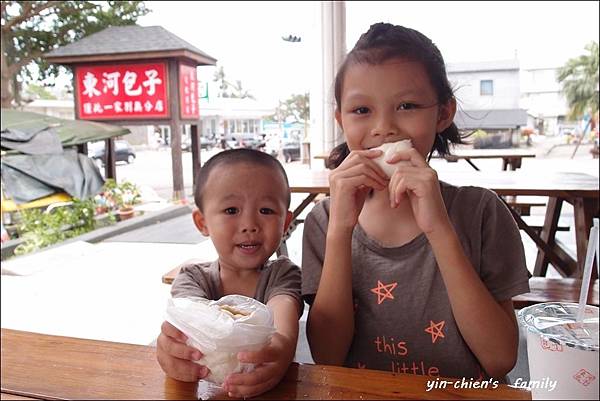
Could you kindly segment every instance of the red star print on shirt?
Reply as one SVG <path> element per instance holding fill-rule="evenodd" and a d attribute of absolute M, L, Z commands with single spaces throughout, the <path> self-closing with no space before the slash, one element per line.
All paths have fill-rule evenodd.
<path fill-rule="evenodd" d="M 378 298 L 377 303 L 380 304 L 387 298 L 394 299 L 394 297 L 391 293 L 395 288 L 397 286 L 397 282 L 385 285 L 379 280 L 376 282 L 378 283 L 376 288 L 372 288 L 370 292 L 377 294 Z"/>
<path fill-rule="evenodd" d="M 435 323 L 432 321 L 430 321 L 430 324 L 424 331 L 431 334 L 432 338 L 432 343 L 434 343 L 437 341 L 438 337 L 445 338 L 445 337 L 442 331 L 445 323 L 445 321 L 440 321 L 439 323 Z"/>

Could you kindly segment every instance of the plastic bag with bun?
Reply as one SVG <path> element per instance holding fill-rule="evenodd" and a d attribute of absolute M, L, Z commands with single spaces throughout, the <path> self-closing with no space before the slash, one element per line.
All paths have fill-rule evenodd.
<path fill-rule="evenodd" d="M 237 353 L 243 351 L 256 351 L 268 344 L 275 331 L 272 314 L 266 305 L 254 299 L 239 295 L 229 295 L 213 302 L 203 298 L 174 298 L 169 300 L 166 315 L 166 320 L 181 331 L 188 337 L 187 344 L 201 351 L 204 357 L 195 362 L 207 367 L 210 371 L 205 380 L 221 385 L 230 373 L 249 372 L 254 369 L 254 364 L 240 363 L 237 358 Z"/>

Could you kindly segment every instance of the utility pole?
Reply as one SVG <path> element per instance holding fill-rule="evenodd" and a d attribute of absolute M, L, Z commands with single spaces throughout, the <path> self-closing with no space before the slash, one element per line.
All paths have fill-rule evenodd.
<path fill-rule="evenodd" d="M 278 102 L 277 114 L 279 126 L 279 146 L 278 157 L 280 161 L 284 161 L 285 159 L 283 153 L 283 133 L 284 135 L 282 117 L 282 111 L 281 109 L 282 103 L 280 99 Z"/>
<path fill-rule="evenodd" d="M 307 118 L 308 117 L 304 116 L 304 125 L 303 129 L 304 133 L 302 137 L 300 143 L 300 157 L 303 164 L 310 164 L 311 157 L 310 154 L 310 142 L 307 137 Z M 285 41 L 295 43 L 301 42 L 302 38 L 299 36 L 291 35 L 291 34 L 286 37 L 281 37 Z"/>

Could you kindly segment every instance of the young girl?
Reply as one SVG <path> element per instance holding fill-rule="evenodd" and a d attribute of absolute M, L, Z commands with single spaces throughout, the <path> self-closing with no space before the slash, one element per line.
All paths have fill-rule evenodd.
<path fill-rule="evenodd" d="M 302 293 L 310 308 L 307 325 L 307 334 L 313 358 L 318 363 L 437 376 L 475 378 L 493 377 L 501 379 L 516 364 L 518 332 L 511 297 L 529 291 L 526 264 L 518 227 L 502 201 L 490 190 L 474 187 L 457 187 L 438 181 L 436 173 L 424 159 L 435 150 L 446 155 L 450 143 L 462 143 L 454 121 L 456 102 L 446 76 L 443 58 L 436 46 L 420 32 L 403 27 L 378 22 L 363 34 L 340 68 L 335 83 L 336 119 L 344 131 L 346 142 L 332 152 L 329 164 L 336 168 L 330 174 L 330 197 L 315 206 L 305 220 L 302 271 Z M 414 149 L 398 152 L 388 160 L 397 169 L 389 179 L 373 159 L 383 154 L 374 147 L 410 138 Z"/>

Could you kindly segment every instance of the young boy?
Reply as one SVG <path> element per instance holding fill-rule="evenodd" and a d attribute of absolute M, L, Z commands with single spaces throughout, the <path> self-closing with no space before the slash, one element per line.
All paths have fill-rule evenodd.
<path fill-rule="evenodd" d="M 173 297 L 197 296 L 215 300 L 230 294 L 246 295 L 264 303 L 272 310 L 276 331 L 269 345 L 256 352 L 241 352 L 238 356 L 240 361 L 258 364 L 254 372 L 230 375 L 222 386 L 231 396 L 248 397 L 260 394 L 274 387 L 284 375 L 295 354 L 298 332 L 298 319 L 302 312 L 302 302 L 300 296 L 301 277 L 299 268 L 285 256 L 269 262 L 270 257 L 276 250 L 293 216 L 288 210 L 290 203 L 290 192 L 286 172 L 278 161 L 266 153 L 249 149 L 234 149 L 221 152 L 208 160 L 198 173 L 195 200 L 197 208 L 193 212 L 194 224 L 203 235 L 210 236 L 218 254 L 218 260 L 211 263 L 185 264 L 173 283 L 171 293 Z M 203 357 L 200 351 L 185 344 L 186 335 L 167 322 L 163 322 L 157 342 L 157 360 L 166 374 L 181 381 L 196 381 L 208 375 L 208 368 L 192 362 Z"/>

